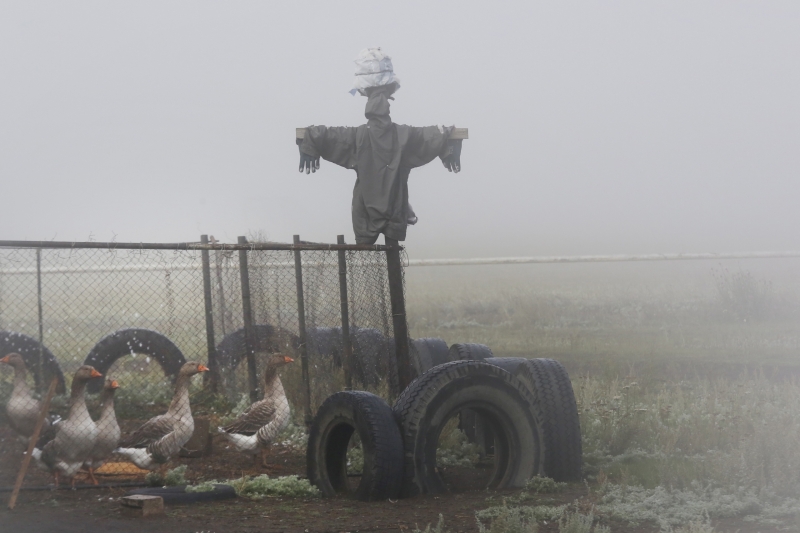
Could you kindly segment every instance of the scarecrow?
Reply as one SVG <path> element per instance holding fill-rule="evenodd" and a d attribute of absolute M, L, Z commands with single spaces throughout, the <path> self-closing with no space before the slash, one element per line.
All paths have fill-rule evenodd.
<path fill-rule="evenodd" d="M 380 234 L 384 234 L 387 245 L 405 240 L 407 227 L 416 223 L 417 218 L 408 200 L 408 179 L 411 170 L 429 163 L 438 156 L 448 171 L 458 173 L 461 169 L 460 157 L 462 140 L 466 136 L 461 130 L 454 136 L 455 128 L 438 126 L 416 127 L 392 123 L 389 102 L 400 87 L 399 79 L 394 75 L 391 58 L 379 48 L 369 48 L 361 51 L 356 61 L 356 77 L 352 94 L 359 93 L 367 98 L 365 113 L 367 123 L 357 127 L 338 127 L 312 126 L 298 130 L 297 139 L 300 155 L 299 171 L 307 174 L 320 169 L 320 158 L 356 172 L 357 177 L 353 192 L 352 219 L 357 244 L 374 244 Z"/>

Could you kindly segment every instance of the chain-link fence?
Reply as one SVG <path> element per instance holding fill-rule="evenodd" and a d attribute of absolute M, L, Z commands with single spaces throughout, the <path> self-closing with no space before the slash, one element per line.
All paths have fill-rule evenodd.
<path fill-rule="evenodd" d="M 291 408 L 296 422 L 306 421 L 329 394 L 348 387 L 370 390 L 391 400 L 401 384 L 396 361 L 408 360 L 408 343 L 394 343 L 397 314 L 392 312 L 392 276 L 401 289 L 393 304 L 402 306 L 402 266 L 398 256 L 382 246 L 247 243 L 241 238 L 238 245 L 200 244 L 160 245 L 109 244 L 9 243 L 0 246 L 0 356 L 12 369 L 0 364 L 0 401 L 6 407 L 0 418 L 0 470 L 11 476 L 22 456 L 20 446 L 33 434 L 43 395 L 54 377 L 59 381 L 34 457 L 49 466 L 77 461 L 89 441 L 108 436 L 115 444 L 101 453 L 108 457 L 117 444 L 146 452 L 131 452 L 130 461 L 145 467 L 154 454 L 176 451 L 143 446 L 141 425 L 153 416 L 180 410 L 185 395 L 196 417 L 200 414 L 225 422 L 234 434 L 243 423 L 230 420 L 242 407 L 263 399 L 272 401 L 273 431 L 290 420 L 289 413 L 275 413 L 277 397 L 273 376 L 279 366 L 286 400 L 277 408 Z M 103 426 L 111 402 L 115 429 Z M 250 439 L 268 439 L 251 428 L 241 433 Z M 83 387 L 90 417 L 82 415 Z M 84 365 L 90 365 L 105 378 L 95 377 Z M 237 447 L 253 445 L 232 440 Z M 61 468 L 66 478 L 75 473 Z M 187 371 L 186 362 L 198 363 Z"/>

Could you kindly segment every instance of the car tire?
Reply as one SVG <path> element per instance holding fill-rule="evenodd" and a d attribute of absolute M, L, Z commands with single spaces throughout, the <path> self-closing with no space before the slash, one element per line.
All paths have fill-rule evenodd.
<path fill-rule="evenodd" d="M 93 366 L 96 370 L 105 376 L 116 361 L 121 358 L 133 354 L 143 354 L 153 358 L 160 364 L 166 376 L 174 380 L 186 360 L 180 349 L 167 337 L 156 331 L 145 329 L 132 328 L 120 330 L 108 335 L 99 341 L 92 349 L 86 358 L 83 364 Z M 98 393 L 102 388 L 105 379 L 97 378 L 89 381 L 87 387 L 89 393 Z"/>
<path fill-rule="evenodd" d="M 391 409 L 385 401 L 376 395 L 363 391 L 346 391 L 333 394 L 325 400 L 315 416 L 310 429 L 307 451 L 308 479 L 327 497 L 348 494 L 362 501 L 374 501 L 398 497 L 402 483 L 403 461 L 403 443 Z M 355 489 L 349 489 L 347 470 L 347 449 L 353 433 L 357 433 L 362 445 L 364 464 L 360 481 Z"/>

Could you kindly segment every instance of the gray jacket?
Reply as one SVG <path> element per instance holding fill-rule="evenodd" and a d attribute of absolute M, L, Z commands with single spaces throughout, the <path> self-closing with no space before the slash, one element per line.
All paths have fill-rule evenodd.
<path fill-rule="evenodd" d="M 319 157 L 346 168 L 356 170 L 357 178 L 353 192 L 352 211 L 353 226 L 357 244 L 374 244 L 381 233 L 399 241 L 405 240 L 408 220 L 413 214 L 408 203 L 408 179 L 411 169 L 427 164 L 436 157 L 446 157 L 450 151 L 446 142 L 452 129 L 447 128 L 443 130 L 436 126 L 418 127 L 394 124 L 391 120 L 387 92 L 375 92 L 369 96 L 365 113 L 368 123 L 357 127 L 338 127 L 312 126 L 307 128 L 300 150 L 311 157 Z"/>

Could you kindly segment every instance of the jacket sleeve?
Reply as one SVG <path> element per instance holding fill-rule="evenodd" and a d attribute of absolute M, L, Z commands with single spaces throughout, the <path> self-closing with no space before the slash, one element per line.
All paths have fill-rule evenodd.
<path fill-rule="evenodd" d="M 356 127 L 339 127 L 311 126 L 306 128 L 304 138 L 300 148 L 302 152 L 313 157 L 321 157 L 327 161 L 349 169 L 356 168 Z"/>
<path fill-rule="evenodd" d="M 442 131 L 436 126 L 431 126 L 427 127 L 408 127 L 408 141 L 404 149 L 401 165 L 406 168 L 414 168 L 425 165 L 437 157 L 446 157 L 449 151 L 449 148 L 446 142 L 450 135 L 452 128 L 446 128 Z"/>

